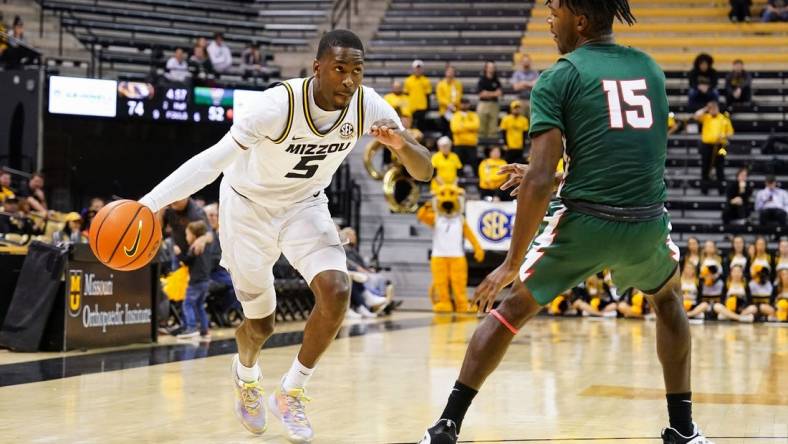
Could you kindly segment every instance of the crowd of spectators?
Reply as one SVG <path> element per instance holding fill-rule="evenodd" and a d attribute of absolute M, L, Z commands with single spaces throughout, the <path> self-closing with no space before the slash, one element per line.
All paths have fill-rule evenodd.
<path fill-rule="evenodd" d="M 530 57 L 524 54 L 508 82 L 519 97 L 506 105 L 506 113 L 501 117 L 503 90 L 503 82 L 499 77 L 495 63 L 489 60 L 483 64 L 474 92 L 478 98 L 475 104 L 468 95 L 453 66 L 446 64 L 443 78 L 434 85 L 424 72 L 424 61 L 416 59 L 411 63 L 411 73 L 404 81 L 394 80 L 390 92 L 383 97 L 397 112 L 400 116 L 411 120 L 414 128 L 422 132 L 431 131 L 439 133 L 436 145 L 438 149 L 433 156 L 433 164 L 436 169 L 436 177 L 433 183 L 457 182 L 459 177 L 478 178 L 480 191 L 484 198 L 492 200 L 511 199 L 508 195 L 492 191 L 487 187 L 503 179 L 492 172 L 491 165 L 502 165 L 513 162 L 524 162 L 526 158 L 529 126 L 530 93 L 540 73 L 532 68 Z M 433 90 L 439 118 L 431 120 L 427 117 Z"/>
<path fill-rule="evenodd" d="M 691 322 L 696 323 L 711 319 L 741 322 L 765 321 L 770 322 L 788 322 L 788 237 L 780 238 L 777 251 L 768 251 L 766 238 L 758 237 L 753 244 L 747 245 L 741 235 L 730 238 L 729 253 L 723 254 L 714 241 L 708 240 L 701 247 L 697 238 L 690 238 L 681 260 L 680 269 L 681 291 L 684 307 Z M 549 315 L 578 315 L 608 318 L 620 317 L 654 319 L 654 314 L 644 294 L 636 289 L 630 289 L 621 294 L 613 284 L 615 272 L 606 270 L 588 278 L 582 283 L 558 296 L 547 308 Z"/>
<path fill-rule="evenodd" d="M 172 55 L 166 60 L 164 77 L 171 82 L 186 83 L 191 81 L 195 78 L 206 79 L 213 79 L 220 78 L 222 74 L 239 74 L 246 80 L 250 80 L 257 84 L 266 85 L 270 76 L 265 55 L 258 44 L 249 43 L 240 55 L 239 64 L 235 61 L 231 50 L 224 40 L 223 34 L 217 32 L 209 43 L 205 37 L 196 38 L 190 54 L 185 48 L 176 48 Z"/>
<path fill-rule="evenodd" d="M 784 0 L 768 0 L 764 6 L 760 13 L 760 18 L 762 22 L 783 22 L 788 21 L 788 3 Z M 752 14 L 751 9 L 753 5 L 752 0 L 730 0 L 731 12 L 730 10 L 729 17 L 732 22 L 752 22 Z"/>

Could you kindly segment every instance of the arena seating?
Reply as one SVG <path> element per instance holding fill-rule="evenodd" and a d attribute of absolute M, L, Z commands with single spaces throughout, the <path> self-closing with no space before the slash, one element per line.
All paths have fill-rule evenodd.
<path fill-rule="evenodd" d="M 706 52 L 715 56 L 715 67 L 724 77 L 733 59 L 741 58 L 753 75 L 753 102 L 750 106 L 733 108 L 731 117 L 737 134 L 732 139 L 727 160 L 726 177 L 732 179 L 737 168 L 745 165 L 751 168 L 750 180 L 755 190 L 762 188 L 765 174 L 775 174 L 784 187 L 788 184 L 788 154 L 763 154 L 760 149 L 771 132 L 786 132 L 788 85 L 786 81 L 788 61 L 788 23 L 759 23 L 733 24 L 728 21 L 728 2 L 720 0 L 672 0 L 666 1 L 632 0 L 633 11 L 640 22 L 633 28 L 617 25 L 615 30 L 621 43 L 637 46 L 653 55 L 666 71 L 669 102 L 678 119 L 687 120 L 690 116 L 687 107 L 688 72 L 697 53 Z M 519 54 L 529 53 L 537 68 L 544 69 L 556 60 L 557 52 L 546 21 L 547 9 L 542 2 L 503 1 L 475 3 L 460 7 L 447 0 L 429 0 L 425 1 L 393 0 L 369 48 L 365 82 L 384 93 L 389 91 L 393 80 L 402 80 L 410 74 L 410 64 L 415 58 L 425 61 L 425 73 L 435 85 L 442 76 L 445 65 L 449 61 L 457 70 L 457 76 L 463 83 L 466 96 L 476 101 L 476 84 L 484 60 L 495 60 L 504 88 L 504 105 L 515 98 L 509 82 L 513 62 L 519 62 Z M 786 234 L 786 227 L 767 229 L 759 227 L 756 220 L 746 225 L 723 226 L 720 218 L 726 200 L 713 189 L 707 197 L 700 193 L 700 157 L 697 150 L 699 135 L 687 134 L 670 137 L 666 178 L 669 188 L 668 207 L 673 218 L 674 239 L 682 247 L 689 236 L 705 239 L 722 240 L 732 233 L 746 234 L 750 241 L 757 234 L 768 235 L 772 249 L 778 237 Z M 473 196 L 476 179 L 464 179 L 463 183 Z M 756 16 L 766 1 L 755 0 L 752 13 Z M 433 101 L 429 117 L 437 118 L 437 104 Z"/>
<path fill-rule="evenodd" d="M 222 32 L 236 59 L 246 44 L 255 43 L 262 45 L 269 57 L 273 52 L 303 47 L 317 34 L 317 24 L 325 20 L 330 2 L 322 0 L 301 1 L 275 0 L 256 2 L 250 5 L 237 2 L 214 0 L 185 1 L 181 0 L 132 0 L 121 2 L 110 0 L 59 0 L 55 1 L 39 0 L 42 12 L 58 14 L 63 28 L 71 32 L 89 49 L 94 50 L 94 55 L 104 71 L 111 70 L 127 77 L 144 76 L 151 71 L 151 65 L 162 64 L 166 58 L 165 52 L 169 53 L 177 47 L 191 48 L 195 39 L 199 37 L 211 38 L 214 32 Z"/>

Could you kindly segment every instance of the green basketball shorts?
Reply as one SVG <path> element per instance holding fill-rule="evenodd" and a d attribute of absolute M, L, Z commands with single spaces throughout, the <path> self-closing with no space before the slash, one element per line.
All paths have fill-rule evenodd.
<path fill-rule="evenodd" d="M 539 304 L 546 305 L 561 293 L 581 283 L 589 276 L 605 269 L 611 270 L 614 282 L 621 293 L 630 288 L 636 288 L 648 294 L 656 292 L 671 278 L 679 263 L 679 250 L 670 237 L 670 220 L 667 211 L 661 218 L 646 222 L 631 222 L 613 221 L 569 210 L 560 201 L 554 200 L 550 204 L 539 233 L 530 246 L 520 270 L 520 278 L 531 292 Z"/>

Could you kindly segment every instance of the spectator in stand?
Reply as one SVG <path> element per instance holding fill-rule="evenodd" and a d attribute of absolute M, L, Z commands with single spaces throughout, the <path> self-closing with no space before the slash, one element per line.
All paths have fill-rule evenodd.
<path fill-rule="evenodd" d="M 480 137 L 493 139 L 498 137 L 498 119 L 500 111 L 499 99 L 502 97 L 502 85 L 497 75 L 495 63 L 492 61 L 487 61 L 484 65 L 483 72 L 478 82 L 477 88 L 479 96 L 479 102 L 477 106 L 477 112 L 480 120 L 479 133 Z"/>
<path fill-rule="evenodd" d="M 732 71 L 726 77 L 725 85 L 726 99 L 726 105 L 729 107 L 736 103 L 749 103 L 751 100 L 751 76 L 748 72 L 744 70 L 744 64 L 742 60 L 738 59 L 733 62 Z"/>
<path fill-rule="evenodd" d="M 183 48 L 176 48 L 175 53 L 168 60 L 166 64 L 166 72 L 164 75 L 167 79 L 173 82 L 185 82 L 191 79 L 191 75 L 186 58 L 186 53 Z"/>
<path fill-rule="evenodd" d="M 787 265 L 777 270 L 777 277 L 774 294 L 773 303 L 770 307 L 765 310 L 769 321 L 776 322 L 788 322 L 788 265 Z"/>
<path fill-rule="evenodd" d="M 429 97 L 432 92 L 432 86 L 430 81 L 423 73 L 424 62 L 417 59 L 412 62 L 412 74 L 404 81 L 404 91 L 408 98 L 408 107 L 413 120 L 413 126 L 423 132 L 426 130 L 426 114 L 429 108 Z"/>
<path fill-rule="evenodd" d="M 436 96 L 438 103 L 441 126 L 441 130 L 444 135 L 450 135 L 450 122 L 454 112 L 458 110 L 463 94 L 463 86 L 461 82 L 455 78 L 455 69 L 451 65 L 447 64 L 445 71 L 445 77 L 436 85 Z"/>
<path fill-rule="evenodd" d="M 411 112 L 408 103 L 408 96 L 403 91 L 403 86 L 401 82 L 395 80 L 392 84 L 391 91 L 384 96 L 384 100 L 395 110 L 400 117 L 411 117 Z"/>
<path fill-rule="evenodd" d="M 729 181 L 726 192 L 726 204 L 722 219 L 725 224 L 734 223 L 743 224 L 749 216 L 750 208 L 750 199 L 752 194 L 752 190 L 748 181 L 748 171 L 747 167 L 743 167 L 738 170 L 735 181 Z"/>
<path fill-rule="evenodd" d="M 214 72 L 210 59 L 207 55 L 206 49 L 198 44 L 194 46 L 192 54 L 189 59 L 189 63 L 197 76 L 211 74 Z"/>
<path fill-rule="evenodd" d="M 56 231 L 53 235 L 53 243 L 58 244 L 58 243 L 81 244 L 88 243 L 88 236 L 83 231 L 83 221 L 81 215 L 75 212 L 71 212 L 64 217 L 65 224 L 62 230 Z"/>
<path fill-rule="evenodd" d="M 44 190 L 44 178 L 43 174 L 39 172 L 34 172 L 28 182 L 28 189 L 26 195 L 26 201 L 32 211 L 41 214 L 47 213 L 48 209 L 47 202 Z"/>
<path fill-rule="evenodd" d="M 690 236 L 687 241 L 687 248 L 684 254 L 681 255 L 681 261 L 684 263 L 689 263 L 697 269 L 699 269 L 701 260 L 700 259 L 700 247 L 698 239 L 692 236 Z"/>
<path fill-rule="evenodd" d="M 84 221 L 83 228 L 87 232 L 89 231 L 92 221 L 96 215 L 106 204 L 105 199 L 98 197 L 91 198 L 89 206 L 81 211 L 81 215 Z"/>
<path fill-rule="evenodd" d="M 366 311 L 362 308 L 358 310 L 363 317 L 368 317 L 368 312 L 378 314 L 387 308 L 392 301 L 394 294 L 394 286 L 383 274 L 368 265 L 358 250 L 357 237 L 356 231 L 350 226 L 340 230 L 340 237 L 345 243 L 344 247 L 347 257 L 348 266 L 349 270 L 361 275 L 354 277 L 363 283 L 362 297 L 364 302 L 362 306 L 367 309 Z"/>
<path fill-rule="evenodd" d="M 517 92 L 521 100 L 526 108 L 530 108 L 529 104 L 531 91 L 539 77 L 539 72 L 531 68 L 531 58 L 528 54 L 524 54 L 521 59 L 517 70 L 515 70 L 511 78 L 510 82 L 515 92 Z"/>
<path fill-rule="evenodd" d="M 509 113 L 500 121 L 500 126 L 506 145 L 506 161 L 509 163 L 524 163 L 524 148 L 529 126 L 529 119 L 523 115 L 523 107 L 521 101 L 513 100 L 509 107 Z"/>
<path fill-rule="evenodd" d="M 729 18 L 733 23 L 740 22 L 750 22 L 751 16 L 750 7 L 752 3 L 752 0 L 730 0 L 731 10 L 729 14 Z"/>
<path fill-rule="evenodd" d="M 471 106 L 470 101 L 467 97 L 462 97 L 460 104 L 460 108 L 452 117 L 450 125 L 453 140 L 455 148 L 463 164 L 471 167 L 472 171 L 476 169 L 477 163 L 477 154 L 480 123 L 480 118 L 476 113 L 470 110 Z"/>
<path fill-rule="evenodd" d="M 753 322 L 755 314 L 758 310 L 756 306 L 750 304 L 750 290 L 753 286 L 749 286 L 744 276 L 741 266 L 734 266 L 731 270 L 730 275 L 726 287 L 724 303 L 715 303 L 713 309 L 717 314 L 719 320 L 731 320 L 741 322 Z"/>
<path fill-rule="evenodd" d="M 21 235 L 30 235 L 41 234 L 41 230 L 32 221 L 26 208 L 26 202 L 20 200 L 16 197 L 8 197 L 3 204 L 3 212 L 0 216 L 0 234 L 7 234 L 9 233 Z"/>
<path fill-rule="evenodd" d="M 457 172 L 463 168 L 463 164 L 457 154 L 452 152 L 452 142 L 448 137 L 444 136 L 438 139 L 437 144 L 439 151 L 433 155 L 431 161 L 436 173 L 431 184 L 431 191 L 434 193 L 439 185 L 450 184 L 456 184 L 458 175 Z"/>
<path fill-rule="evenodd" d="M 693 65 L 693 69 L 688 73 L 689 81 L 688 104 L 691 111 L 698 110 L 710 101 L 719 102 L 719 95 L 717 91 L 718 78 L 718 74 L 713 67 L 713 59 L 709 54 L 701 53 L 695 58 Z"/>
<path fill-rule="evenodd" d="M 210 339 L 209 320 L 205 307 L 205 302 L 208 294 L 210 267 L 211 269 L 210 255 L 205 252 L 196 253 L 196 248 L 182 249 L 176 244 L 173 248 L 178 260 L 189 268 L 189 280 L 185 298 L 183 302 L 184 330 L 177 335 L 178 339 L 189 339 L 198 336 L 206 340 Z M 209 229 L 204 221 L 195 221 L 188 224 L 185 231 L 185 238 L 189 247 L 193 246 L 198 239 L 206 235 Z M 199 331 L 197 327 L 197 317 L 200 322 Z"/>
<path fill-rule="evenodd" d="M 4 21 L 4 17 L 2 11 L 0 11 L 0 61 L 3 57 L 3 54 L 8 47 L 8 43 L 6 38 L 2 34 L 8 32 Z"/>
<path fill-rule="evenodd" d="M 16 68 L 20 65 L 21 61 L 24 56 L 19 44 L 25 42 L 24 33 L 24 23 L 19 15 L 15 16 L 10 34 L 9 34 L 11 38 L 7 39 L 5 43 L 7 46 L 3 52 L 3 58 L 8 69 Z"/>
<path fill-rule="evenodd" d="M 205 234 L 198 237 L 194 243 L 188 244 L 186 238 L 186 228 L 190 222 L 199 221 L 204 222 L 206 226 L 209 226 L 209 221 L 203 210 L 197 206 L 193 199 L 186 198 L 174 202 L 164 211 L 163 216 L 162 228 L 165 229 L 169 227 L 171 236 L 175 245 L 179 247 L 181 251 L 194 250 L 194 254 L 202 254 L 208 245 L 214 241 L 215 237 L 210 227 Z"/>
<path fill-rule="evenodd" d="M 251 78 L 256 85 L 259 78 L 263 83 L 267 83 L 269 79 L 268 73 L 266 70 L 266 62 L 265 57 L 260 50 L 259 46 L 256 42 L 248 44 L 242 53 L 241 69 L 245 80 Z"/>
<path fill-rule="evenodd" d="M 697 274 L 697 269 L 691 262 L 686 262 L 683 267 L 680 279 L 683 303 L 684 308 L 687 313 L 688 318 L 702 321 L 704 317 L 704 313 L 710 310 L 711 306 L 706 302 L 702 301 L 699 296 L 700 290 L 700 286 Z"/>
<path fill-rule="evenodd" d="M 722 183 L 724 176 L 725 157 L 727 152 L 728 137 L 734 133 L 731 121 L 726 115 L 720 113 L 719 104 L 715 101 L 710 101 L 707 106 L 698 110 L 693 117 L 703 126 L 701 140 L 700 152 L 701 156 L 701 190 L 704 195 L 708 193 L 708 185 L 710 181 L 711 168 L 714 167 L 716 171 L 716 183 L 720 193 L 723 194 Z"/>
<path fill-rule="evenodd" d="M 483 160 L 479 166 L 479 190 L 482 198 L 494 201 L 507 200 L 509 194 L 499 189 L 509 176 L 499 173 L 501 167 L 507 164 L 506 160 L 501 159 L 501 151 L 500 147 L 494 146 L 490 148 L 489 157 Z"/>
<path fill-rule="evenodd" d="M 755 206 L 755 210 L 759 212 L 760 221 L 761 225 L 768 226 L 773 226 L 775 225 L 785 227 L 787 222 L 788 208 L 788 192 L 780 188 L 777 184 L 775 176 L 771 175 L 766 177 L 765 188 L 757 192 Z"/>
<path fill-rule="evenodd" d="M 768 0 L 767 4 L 763 12 L 762 17 L 762 22 L 784 22 L 788 21 L 788 2 L 785 0 Z"/>
<path fill-rule="evenodd" d="M 775 269 L 778 271 L 784 268 L 788 269 L 788 237 L 784 236 L 780 238 L 778 246 L 778 252 L 774 259 Z"/>
<path fill-rule="evenodd" d="M 11 177 L 10 173 L 4 171 L 0 171 L 0 206 L 8 197 L 15 197 L 16 193 L 11 186 Z"/>
<path fill-rule="evenodd" d="M 712 307 L 723 302 L 724 286 L 724 280 L 722 264 L 722 260 L 718 254 L 716 244 L 711 240 L 705 242 L 701 256 L 700 269 L 700 276 L 701 280 L 700 293 L 703 301 L 708 303 Z"/>
<path fill-rule="evenodd" d="M 731 242 L 731 249 L 724 265 L 724 272 L 727 276 L 730 272 L 730 269 L 734 266 L 741 266 L 746 277 L 749 277 L 749 258 L 747 252 L 747 246 L 742 236 L 734 236 Z"/>
<path fill-rule="evenodd" d="M 213 69 L 216 73 L 225 73 L 231 68 L 233 63 L 232 58 L 232 54 L 228 46 L 224 42 L 223 34 L 218 32 L 214 34 L 214 40 L 208 45 L 207 50 Z"/>

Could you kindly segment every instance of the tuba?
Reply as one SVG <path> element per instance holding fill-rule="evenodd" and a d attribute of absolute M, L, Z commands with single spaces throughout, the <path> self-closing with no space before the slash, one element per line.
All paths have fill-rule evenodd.
<path fill-rule="evenodd" d="M 392 212 L 399 213 L 415 213 L 418 208 L 418 203 L 420 196 L 420 187 L 417 181 L 408 175 L 404 167 L 392 152 L 391 157 L 391 163 L 386 171 L 386 165 L 382 159 L 386 146 L 374 139 L 365 147 L 364 160 L 364 166 L 370 176 L 376 180 L 382 180 L 384 196 Z M 411 134 L 419 141 L 422 137 L 421 131 L 410 129 Z M 381 167 L 377 167 L 379 156 L 382 157 L 379 161 Z"/>

